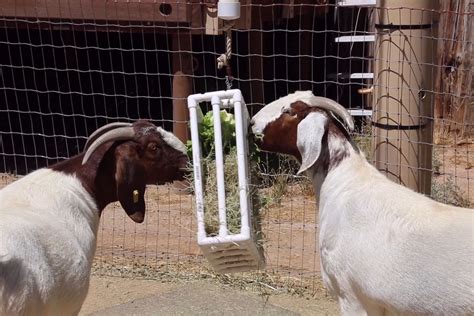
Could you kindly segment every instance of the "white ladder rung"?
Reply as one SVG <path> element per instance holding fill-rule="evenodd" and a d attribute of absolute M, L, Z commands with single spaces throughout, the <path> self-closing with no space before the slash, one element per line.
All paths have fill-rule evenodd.
<path fill-rule="evenodd" d="M 348 112 L 353 116 L 372 116 L 372 110 L 362 109 L 348 109 Z"/>
<path fill-rule="evenodd" d="M 351 79 L 372 79 L 374 78 L 374 74 L 372 73 L 352 73 L 350 76 Z"/>
<path fill-rule="evenodd" d="M 369 6 L 376 5 L 376 0 L 341 0 L 337 2 L 339 6 Z"/>
<path fill-rule="evenodd" d="M 345 36 L 337 37 L 335 38 L 335 42 L 374 42 L 375 40 L 375 35 L 358 35 L 354 36 Z"/>

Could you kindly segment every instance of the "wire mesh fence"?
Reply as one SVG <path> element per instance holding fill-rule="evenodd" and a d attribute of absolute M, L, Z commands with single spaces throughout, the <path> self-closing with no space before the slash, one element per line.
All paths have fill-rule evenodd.
<path fill-rule="evenodd" d="M 242 18 L 233 24 L 216 19 L 216 1 L 166 1 L 162 3 L 128 2 L 118 1 L 99 5 L 84 1 L 61 1 L 44 7 L 27 3 L 8 2 L 0 8 L 0 157 L 1 187 L 31 171 L 80 153 L 89 134 L 108 122 L 146 119 L 171 131 L 187 121 L 185 116 L 177 117 L 176 108 L 183 105 L 188 94 L 227 89 L 226 80 L 231 79 L 232 87 L 241 89 L 251 113 L 255 113 L 265 104 L 296 90 L 311 90 L 316 94 L 334 99 L 353 111 L 356 116 L 357 130 L 355 140 L 366 154 L 382 171 L 396 173 L 393 180 L 403 182 L 403 167 L 408 173 L 425 172 L 425 192 L 440 201 L 467 207 L 474 202 L 472 160 L 472 37 L 469 1 L 447 1 L 439 8 L 383 8 L 373 5 L 348 6 L 349 1 L 290 2 L 242 1 Z M 199 277 L 211 273 L 197 246 L 193 195 L 170 186 L 149 186 L 146 194 L 147 208 L 146 221 L 139 226 L 129 220 L 118 204 L 111 205 L 103 212 L 98 237 L 95 270 L 98 274 L 131 275 L 149 277 Z M 262 153 L 260 194 L 268 200 L 262 219 L 267 267 L 262 273 L 243 276 L 250 282 L 262 277 L 290 290 L 300 289 L 312 293 L 320 289 L 319 258 L 317 243 L 317 203 L 308 179 L 294 176 L 297 164 L 291 159 Z M 232 52 L 228 68 L 219 69 L 216 60 L 226 49 L 225 30 L 231 30 Z M 372 148 L 381 141 L 402 149 L 384 156 Z M 407 151 L 424 146 L 422 162 L 404 157 Z M 407 66 L 410 74 L 392 79 L 384 77 L 387 69 L 403 72 Z M 417 40 L 430 42 L 416 50 L 410 45 Z M 395 105 L 387 105 L 379 96 L 399 100 Z M 422 126 L 428 131 L 427 137 L 418 130 L 404 126 Z M 394 52 L 394 44 L 407 44 Z M 371 126 L 371 122 L 396 127 L 376 126 Z"/>

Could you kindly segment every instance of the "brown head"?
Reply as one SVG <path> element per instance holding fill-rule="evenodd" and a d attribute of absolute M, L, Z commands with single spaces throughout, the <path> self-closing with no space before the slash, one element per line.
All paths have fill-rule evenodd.
<path fill-rule="evenodd" d="M 138 121 L 132 124 L 128 123 L 115 123 L 109 124 L 99 129 L 91 135 L 85 147 L 85 152 L 53 166 L 51 168 L 58 171 L 75 174 L 95 199 L 100 211 L 111 202 L 118 201 L 131 219 L 138 223 L 143 222 L 146 208 L 144 197 L 145 189 L 147 184 L 161 184 L 183 179 L 187 169 L 188 158 L 184 144 L 172 134 L 146 121 Z"/>
<path fill-rule="evenodd" d="M 267 105 L 252 118 L 252 130 L 257 139 L 257 145 L 263 150 L 291 155 L 297 158 L 301 164 L 298 174 L 313 166 L 318 159 L 324 160 L 330 165 L 329 157 L 328 134 L 350 142 L 350 138 L 346 129 L 334 116 L 340 117 L 351 131 L 355 127 L 351 116 L 343 106 L 332 100 L 326 98 L 314 96 L 311 91 L 299 91 L 274 101 Z M 334 152 L 331 159 L 342 159 L 342 149 L 338 156 Z"/>

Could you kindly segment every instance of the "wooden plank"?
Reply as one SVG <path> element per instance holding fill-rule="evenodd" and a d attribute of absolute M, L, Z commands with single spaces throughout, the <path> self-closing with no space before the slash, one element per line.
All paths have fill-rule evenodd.
<path fill-rule="evenodd" d="M 183 0 L 160 0 L 160 3 L 155 0 L 119 0 L 109 1 L 87 0 L 0 0 L 0 15 L 4 17 L 10 17 L 32 19 L 59 19 L 82 20 L 96 20 L 162 22 L 190 22 L 190 14 L 188 14 L 192 4 Z"/>
<path fill-rule="evenodd" d="M 173 82 L 172 92 L 173 96 L 173 132 L 181 141 L 185 142 L 188 138 L 188 124 L 189 118 L 187 104 L 187 98 L 192 92 L 192 76 L 193 72 L 192 59 L 192 38 L 189 32 L 180 32 L 172 35 L 172 60 Z"/>

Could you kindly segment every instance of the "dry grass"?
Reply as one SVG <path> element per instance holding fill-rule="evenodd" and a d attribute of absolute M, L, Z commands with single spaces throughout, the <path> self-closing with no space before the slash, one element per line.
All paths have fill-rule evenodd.
<path fill-rule="evenodd" d="M 203 159 L 202 160 L 202 165 L 204 177 L 203 185 L 204 193 L 204 205 L 205 225 L 206 233 L 211 236 L 218 234 L 220 225 L 219 223 L 218 210 L 218 192 L 215 160 L 208 157 Z M 234 234 L 239 233 L 241 225 L 240 224 L 240 207 L 239 194 L 237 184 L 238 182 L 237 165 L 236 157 L 233 152 L 224 157 L 225 194 L 226 200 L 227 226 L 230 233 Z"/>
<path fill-rule="evenodd" d="M 449 176 L 444 182 L 434 180 L 432 184 L 432 188 L 431 197 L 435 200 L 450 205 L 468 208 L 471 207 L 471 203 L 469 199 L 458 185 L 454 181 L 452 176 Z"/>
<path fill-rule="evenodd" d="M 372 157 L 372 128 L 370 124 L 366 121 L 364 121 L 358 131 L 354 132 L 352 136 L 354 141 L 357 145 L 360 150 L 364 153 L 368 161 L 370 161 Z"/>
<path fill-rule="evenodd" d="M 296 278 L 279 273 L 266 271 L 259 271 L 230 274 L 221 274 L 215 273 L 211 267 L 205 262 L 201 265 L 185 262 L 176 262 L 172 263 L 161 262 L 146 264 L 135 262 L 129 264 L 131 265 L 115 264 L 108 259 L 106 262 L 95 261 L 92 268 L 92 273 L 96 275 L 158 280 L 161 282 L 182 282 L 205 279 L 213 281 L 217 283 L 230 286 L 242 290 L 247 290 L 256 292 L 261 295 L 290 294 L 308 298 L 318 296 L 327 296 L 327 292 L 324 287 L 321 279 L 319 275 L 314 275 L 307 277 Z"/>
<path fill-rule="evenodd" d="M 229 233 L 234 234 L 240 233 L 241 226 L 240 203 L 240 194 L 238 184 L 238 171 L 237 154 L 234 146 L 228 153 L 224 155 L 224 172 L 227 228 Z M 209 156 L 201 160 L 203 173 L 204 205 L 204 217 L 206 233 L 210 236 L 218 235 L 220 226 L 218 212 L 218 203 L 216 167 L 215 161 L 213 157 Z M 266 199 L 260 195 L 260 192 L 255 185 L 256 181 L 257 168 L 256 163 L 250 161 L 250 171 L 251 181 L 249 189 L 251 213 L 251 223 L 255 240 L 261 251 L 263 251 L 264 238 L 261 227 L 261 219 L 266 203 Z"/>

